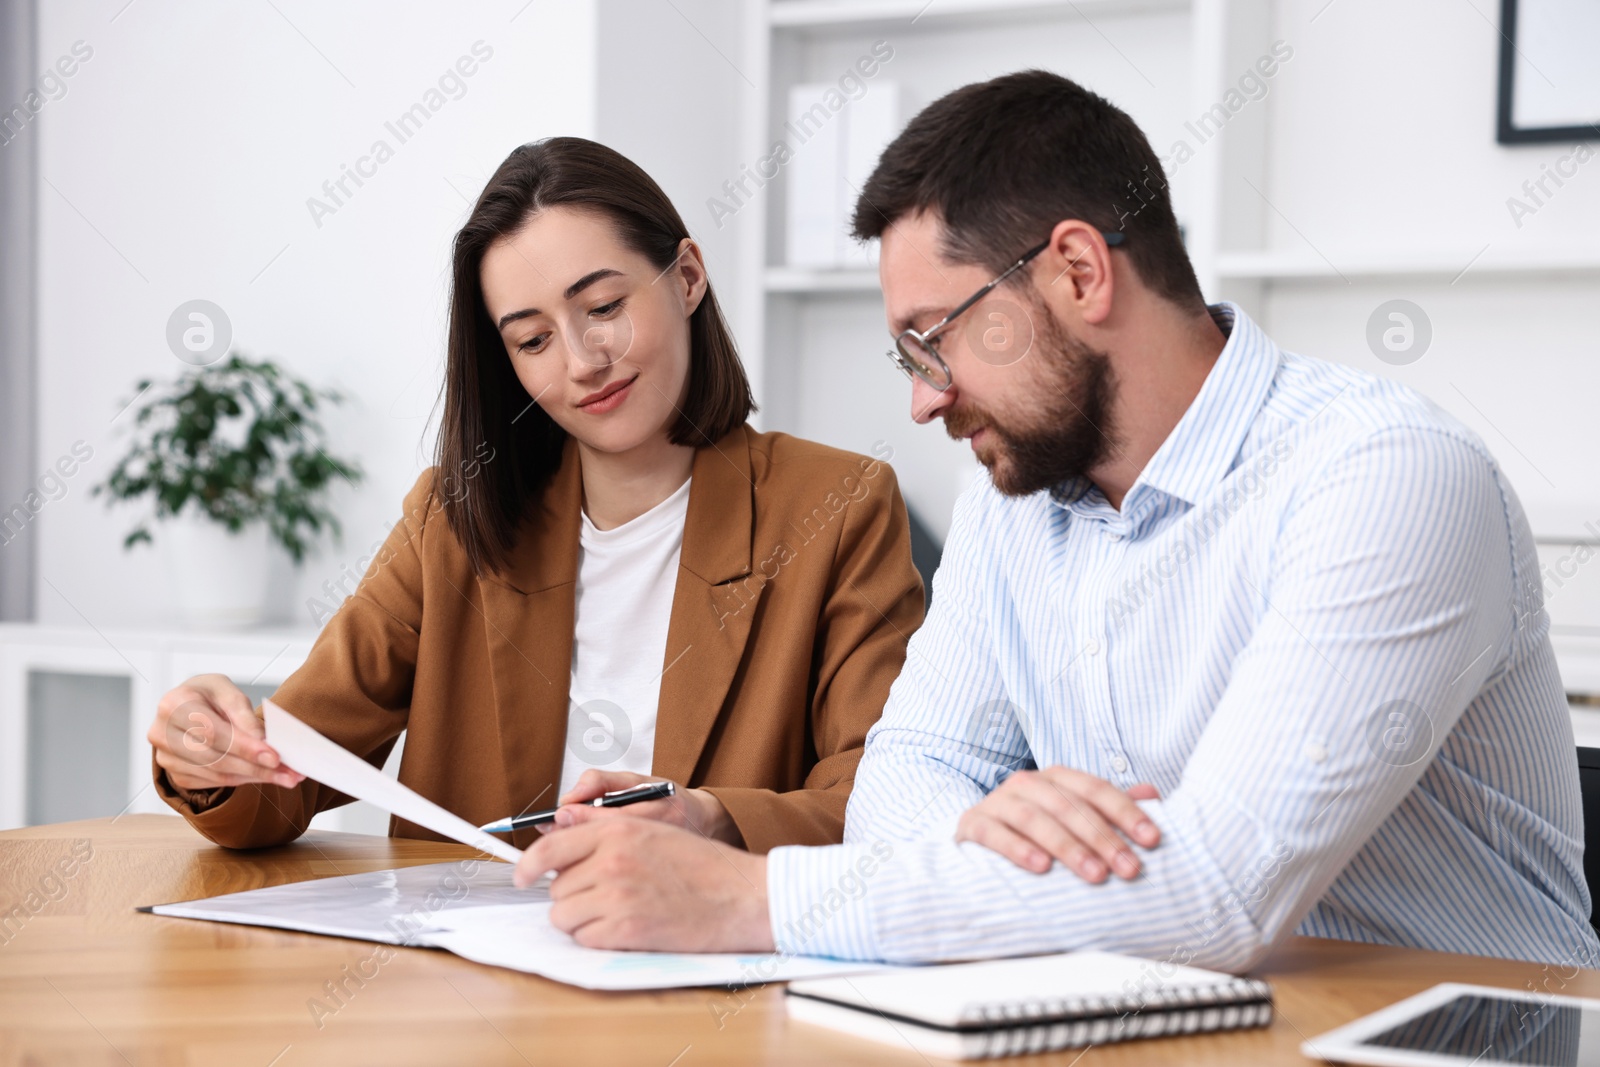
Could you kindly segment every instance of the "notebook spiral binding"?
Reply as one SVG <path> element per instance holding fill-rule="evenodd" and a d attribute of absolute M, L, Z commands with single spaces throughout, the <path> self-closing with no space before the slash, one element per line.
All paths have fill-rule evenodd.
<path fill-rule="evenodd" d="M 1131 1039 L 1264 1026 L 1271 1022 L 1273 1010 L 1271 986 L 1260 980 L 1238 979 L 1221 985 L 1161 987 L 1144 996 L 1070 998 L 973 1007 L 969 1025 L 979 1025 L 986 1040 L 981 1056 L 996 1057 L 1110 1043 Z"/>

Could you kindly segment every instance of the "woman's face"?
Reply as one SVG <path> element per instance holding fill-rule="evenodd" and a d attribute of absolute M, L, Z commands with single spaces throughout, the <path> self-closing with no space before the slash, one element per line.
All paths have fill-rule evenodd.
<path fill-rule="evenodd" d="M 536 214 L 516 232 L 493 243 L 484 254 L 479 273 L 488 314 L 497 327 L 520 383 L 550 417 L 580 442 L 601 452 L 623 453 L 663 437 L 677 418 L 686 393 L 689 367 L 689 318 L 705 293 L 706 276 L 698 247 L 686 238 L 675 263 L 663 272 L 619 240 L 609 219 L 594 211 L 555 206 Z"/>

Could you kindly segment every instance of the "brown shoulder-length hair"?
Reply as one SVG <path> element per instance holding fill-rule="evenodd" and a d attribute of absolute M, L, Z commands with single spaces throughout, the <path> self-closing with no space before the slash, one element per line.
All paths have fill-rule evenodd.
<path fill-rule="evenodd" d="M 560 464 L 566 434 L 530 397 L 516 376 L 500 334 L 487 312 L 480 277 L 481 260 L 491 244 L 518 231 L 535 213 L 562 204 L 597 212 L 611 221 L 621 241 L 664 273 L 677 261 L 680 241 L 689 235 L 680 215 L 658 185 L 641 168 L 609 147 L 578 137 L 556 137 L 525 144 L 512 151 L 489 180 L 454 242 L 443 412 L 436 452 L 435 490 L 450 525 L 478 576 L 504 567 L 528 507 Z M 704 295 L 689 320 L 690 356 L 686 402 L 668 436 L 674 444 L 706 446 L 743 424 L 756 406 L 736 346 L 708 280 Z"/>

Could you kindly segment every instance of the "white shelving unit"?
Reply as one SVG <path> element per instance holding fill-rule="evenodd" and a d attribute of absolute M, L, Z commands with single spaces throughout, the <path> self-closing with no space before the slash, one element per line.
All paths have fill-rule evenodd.
<path fill-rule="evenodd" d="M 1394 279 L 1454 283 L 1461 280 L 1528 280 L 1541 277 L 1590 277 L 1600 279 L 1600 249 L 1571 251 L 1563 253 L 1543 252 L 1504 254 L 1480 248 L 1413 256 L 1375 256 L 1369 249 L 1345 254 L 1330 252 L 1327 258 L 1304 252 L 1231 252 L 1218 256 L 1217 275 L 1228 282 L 1288 282 L 1303 280 L 1327 282 L 1360 279 Z"/>
<path fill-rule="evenodd" d="M 1037 14 L 1053 15 L 1074 5 L 1057 0 L 933 0 L 814 0 L 771 0 L 770 23 L 779 28 L 804 27 L 835 28 L 845 26 L 896 29 L 914 21 L 945 28 L 990 23 L 999 20 L 1023 20 Z M 1106 10 L 1155 9 L 1185 7 L 1188 0 L 1079 0 L 1075 7 L 1090 14 Z"/>
<path fill-rule="evenodd" d="M 78 788 L 102 798 L 103 809 L 75 811 L 76 817 L 115 817 L 127 813 L 169 813 L 151 785 L 151 748 L 145 736 L 162 694 L 187 678 L 203 673 L 224 673 L 257 701 L 269 694 L 306 660 L 317 632 L 306 627 L 226 632 L 175 629 L 99 630 L 83 627 L 0 623 L 0 830 L 29 824 L 30 809 L 39 809 L 39 775 L 58 775 L 69 791 Z M 382 834 L 387 832 L 387 816 L 368 804 L 354 804 L 317 816 L 316 827 Z M 101 707 L 91 710 L 71 688 L 85 678 L 124 683 L 101 687 Z M 50 722 L 48 742 L 62 747 L 59 751 L 41 751 L 29 727 Z M 60 706 L 50 706 L 44 679 L 55 680 L 70 690 Z M 395 774 L 404 740 L 393 750 L 385 770 Z M 45 821 L 59 821 L 60 813 L 45 812 Z"/>
<path fill-rule="evenodd" d="M 840 293 L 853 293 L 876 297 L 879 293 L 879 281 L 876 271 L 864 269 L 842 269 L 832 270 L 817 268 L 772 266 L 765 269 L 765 290 L 768 295 L 784 294 L 789 295 Z"/>
<path fill-rule="evenodd" d="M 1593 396 L 1600 395 L 1600 351 L 1590 321 L 1600 293 L 1600 242 L 1557 227 L 1513 229 L 1503 216 L 1459 226 L 1456 201 L 1427 217 L 1411 196 L 1418 174 L 1458 184 L 1453 167 L 1508 167 L 1513 175 L 1479 182 L 1495 209 L 1543 157 L 1494 146 L 1488 109 L 1481 127 L 1452 127 L 1427 141 L 1428 155 L 1400 153 L 1446 76 L 1453 91 L 1493 79 L 1492 55 L 1480 53 L 1481 24 L 1450 25 L 1443 76 L 1384 68 L 1365 97 L 1350 95 L 1350 57 L 1370 51 L 1362 20 L 1347 11 L 1321 17 L 1281 0 L 772 0 L 749 8 L 738 63 L 756 89 L 741 95 L 739 158 L 760 160 L 782 134 L 789 86 L 832 80 L 880 39 L 895 49 L 875 77 L 899 82 L 910 114 L 958 86 L 1031 66 L 1057 71 L 1091 88 L 1131 113 L 1164 158 L 1182 138 L 1194 151 L 1167 175 L 1193 264 L 1207 298 L 1236 300 L 1285 347 L 1394 377 L 1428 395 L 1481 435 L 1516 485 L 1547 558 L 1559 558 L 1600 526 L 1600 477 L 1593 465 Z M 789 265 L 784 253 L 787 169 L 772 179 L 740 222 L 737 257 L 741 330 L 765 425 L 862 452 L 885 440 L 907 499 L 940 538 L 956 497 L 975 469 L 969 453 L 935 428 L 910 423 L 906 384 L 882 360 L 889 343 L 875 270 L 819 270 Z M 1435 353 L 1411 366 L 1381 364 L 1364 339 L 1368 318 L 1386 299 L 1420 299 L 1434 315 Z M 1296 50 L 1260 99 L 1252 99 L 1201 144 L 1188 124 L 1209 109 L 1280 39 Z M 1600 574 L 1552 595 L 1551 614 L 1568 638 L 1600 640 Z M 1308 129 L 1327 142 L 1326 159 L 1365 159 L 1319 185 Z M 1403 50 L 1421 36 L 1434 43 L 1440 24 L 1400 21 L 1385 48 Z M 1375 210 L 1359 197 L 1392 186 L 1395 194 Z M 1345 206 L 1341 181 L 1367 179 Z M 1362 127 L 1345 122 L 1358 98 Z M 1375 100 L 1397 113 L 1389 128 Z M 1388 173 L 1391 157 L 1412 168 Z"/>
<path fill-rule="evenodd" d="M 1270 48 L 1268 4 L 1262 0 L 774 0 L 751 7 L 739 64 L 756 86 L 741 116 L 740 159 L 761 159 L 782 134 L 789 86 L 834 80 L 879 40 L 895 50 L 872 79 L 898 82 L 909 115 L 955 87 L 1011 70 L 1040 66 L 1072 77 L 1129 110 L 1160 147 L 1181 135 L 1185 120 L 1222 96 L 1229 78 Z M 976 471 L 969 451 L 934 428 L 912 425 L 906 384 L 882 358 L 889 344 L 875 270 L 832 270 L 789 266 L 784 245 L 787 171 L 764 189 L 765 215 L 744 222 L 739 238 L 739 301 L 746 351 L 762 353 L 753 370 L 765 425 L 865 453 L 881 440 L 894 448 L 893 464 L 909 501 L 939 538 L 946 533 L 954 500 Z M 1224 176 L 1244 174 L 1259 182 L 1264 117 L 1247 109 L 1172 177 L 1174 200 L 1203 279 L 1213 288 L 1218 275 L 1218 249 L 1259 242 L 1263 225 L 1259 207 L 1224 195 Z"/>

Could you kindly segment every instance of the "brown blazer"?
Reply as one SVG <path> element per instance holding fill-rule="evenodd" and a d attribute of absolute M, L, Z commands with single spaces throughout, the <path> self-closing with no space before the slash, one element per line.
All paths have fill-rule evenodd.
<path fill-rule="evenodd" d="M 924 609 L 923 588 L 911 561 L 907 513 L 891 467 L 878 460 L 743 426 L 696 454 L 660 691 L 653 773 L 716 794 L 756 853 L 779 845 L 837 843 L 865 734 L 880 714 Z M 405 512 L 354 593 L 326 624 L 305 663 L 274 693 L 274 700 L 341 745 L 381 767 L 402 730 L 407 732 L 399 780 L 474 824 L 554 804 L 566 743 L 582 492 L 577 448 L 569 439 L 560 468 L 526 521 L 506 570 L 478 579 L 442 514 L 431 468 L 405 497 Z M 230 847 L 265 847 L 295 839 L 316 813 L 350 800 L 310 780 L 293 789 L 255 785 L 192 795 L 178 792 L 156 767 L 160 795 L 209 839 Z M 392 818 L 390 835 L 436 839 L 426 829 Z M 522 848 L 537 836 L 531 829 L 512 838 Z"/>

